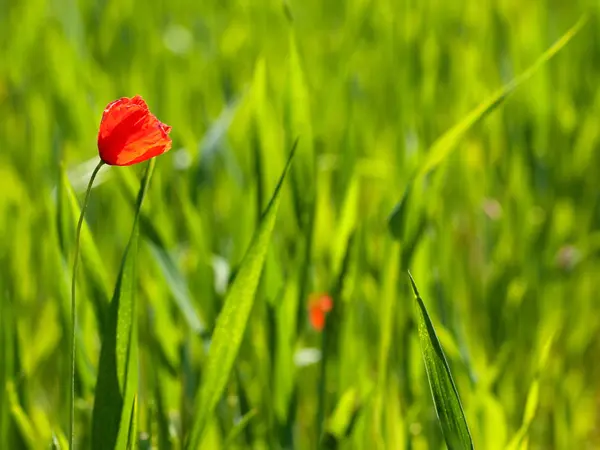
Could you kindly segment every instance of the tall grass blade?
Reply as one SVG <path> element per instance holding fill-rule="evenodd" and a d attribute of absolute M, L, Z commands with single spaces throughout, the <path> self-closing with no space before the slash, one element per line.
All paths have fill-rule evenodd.
<path fill-rule="evenodd" d="M 418 186 L 425 176 L 431 172 L 451 154 L 460 140 L 467 131 L 502 104 L 509 95 L 522 84 L 529 79 L 545 64 L 551 59 L 575 37 L 587 22 L 589 16 L 583 15 L 574 26 L 570 29 L 555 43 L 549 48 L 529 67 L 525 71 L 498 90 L 474 109 L 465 117 L 435 141 L 428 152 L 425 160 L 416 173 L 409 182 L 401 199 L 391 213 L 388 223 L 392 235 L 397 239 L 401 239 L 406 227 L 407 209 L 411 198 L 414 193 L 414 184 Z"/>
<path fill-rule="evenodd" d="M 5 388 L 14 377 L 16 370 L 16 335 L 14 323 L 14 318 L 12 306 L 6 297 L 0 297 L 0 360 L 2 363 L 0 366 L 0 448 L 4 448 L 8 447 L 11 440 L 9 436 L 11 428 L 11 410 L 9 404 L 8 390 Z M 4 283 L 0 282 L 0 289 L 2 289 Z"/>
<path fill-rule="evenodd" d="M 99 364 L 92 420 L 92 449 L 127 449 L 131 429 L 135 429 L 135 417 L 133 413 L 138 384 L 138 344 L 137 335 L 138 323 L 137 319 L 136 284 L 136 258 L 139 239 L 139 220 L 141 207 L 154 166 L 154 160 L 151 159 L 143 179 L 137 201 L 137 209 L 133 229 L 124 255 L 113 298 L 111 302 L 104 332 Z"/>
<path fill-rule="evenodd" d="M 334 411 L 328 421 L 327 429 L 322 441 L 321 448 L 331 450 L 338 448 L 350 435 L 356 422 L 358 415 L 363 407 L 361 398 L 356 388 L 349 388 L 340 398 Z"/>
<path fill-rule="evenodd" d="M 469 450 L 473 448 L 471 437 L 465 416 L 463 411 L 458 392 L 455 385 L 446 359 L 430 318 L 412 277 L 409 272 L 410 279 L 417 303 L 417 319 L 419 340 L 436 412 L 449 450 L 465 449 Z"/>
<path fill-rule="evenodd" d="M 527 448 L 526 444 L 530 428 L 536 415 L 539 403 L 540 393 L 541 376 L 543 375 L 545 366 L 551 349 L 554 338 L 554 333 L 547 340 L 543 348 L 538 362 L 538 366 L 533 380 L 529 389 L 526 402 L 521 426 L 513 438 L 507 446 L 507 450 L 518 450 L 523 448 Z"/>
<path fill-rule="evenodd" d="M 242 433 L 249 423 L 256 415 L 259 412 L 255 409 L 252 409 L 242 417 L 236 425 L 232 429 L 229 433 L 227 437 L 223 446 L 226 449 L 233 447 L 234 443 L 238 436 Z"/>
<path fill-rule="evenodd" d="M 187 282 L 179 269 L 166 249 L 149 239 L 147 242 L 151 254 L 154 258 L 163 275 L 172 294 L 176 304 L 186 322 L 192 331 L 196 334 L 204 333 L 204 326 L 195 310 Z"/>
<path fill-rule="evenodd" d="M 243 259 L 238 272 L 227 295 L 213 333 L 210 350 L 206 364 L 202 383 L 197 397 L 196 412 L 192 429 L 186 448 L 194 450 L 198 448 L 207 425 L 226 386 L 239 350 L 253 304 L 256 291 L 274 226 L 280 200 L 281 187 L 290 167 L 298 141 L 296 140 L 282 175 L 246 254 Z"/>
<path fill-rule="evenodd" d="M 295 34 L 292 30 L 290 34 L 289 47 L 289 66 L 287 94 L 284 106 L 286 127 L 289 139 L 298 133 L 302 136 L 302 141 L 298 143 L 297 160 L 291 174 L 291 184 L 294 194 L 295 206 L 298 217 L 299 223 L 303 228 L 309 226 L 314 205 L 315 187 L 315 159 L 310 106 L 310 92 L 302 62 Z"/>
<path fill-rule="evenodd" d="M 34 450 L 40 443 L 39 439 L 34 429 L 34 426 L 30 419 L 20 404 L 14 383 L 9 381 L 6 386 L 7 403 L 12 415 L 12 417 L 20 433 L 21 437 L 27 448 Z"/>
<path fill-rule="evenodd" d="M 523 83 L 528 80 L 545 64 L 561 50 L 580 31 L 587 21 L 587 15 L 583 15 L 574 26 L 570 29 L 556 42 L 549 48 L 529 67 L 522 73 L 497 91 L 473 110 L 462 120 L 435 141 L 428 153 L 426 160 L 421 166 L 418 172 L 417 179 L 423 176 L 431 171 L 448 157 L 456 147 L 459 140 L 470 128 L 502 104 L 505 99 L 517 88 Z"/>

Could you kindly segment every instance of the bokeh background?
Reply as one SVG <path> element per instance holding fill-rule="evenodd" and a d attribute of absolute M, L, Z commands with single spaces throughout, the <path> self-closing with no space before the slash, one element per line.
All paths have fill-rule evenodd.
<path fill-rule="evenodd" d="M 159 119 L 172 126 L 173 150 L 159 158 L 146 203 L 139 258 L 140 382 L 138 402 L 140 448 L 180 448 L 192 421 L 194 399 L 214 325 L 223 297 L 277 182 L 294 139 L 300 137 L 298 153 L 283 198 L 251 320 L 225 396 L 217 410 L 205 448 L 219 449 L 241 416 L 255 410 L 245 429 L 229 443 L 235 448 L 313 449 L 323 429 L 332 448 L 441 449 L 444 445 L 427 382 L 415 327 L 413 298 L 406 272 L 410 268 L 435 324 L 459 390 L 476 448 L 502 449 L 524 428 L 530 449 L 592 449 L 600 447 L 600 277 L 600 193 L 597 178 L 600 165 L 600 41 L 597 3 L 577 0 L 418 1 L 320 0 L 157 1 L 123 0 L 3 0 L 0 11 L 0 449 L 60 447 L 68 428 L 69 287 L 77 204 L 64 199 L 80 200 L 97 158 L 96 131 L 105 105 L 117 97 L 141 94 Z M 133 220 L 134 200 L 143 167 L 104 168 L 91 195 L 80 280 L 76 402 L 78 448 L 88 448 L 103 312 L 109 302 Z M 469 130 L 408 206 L 406 231 L 394 241 L 387 220 L 432 143 L 499 88 L 528 67 L 587 11 L 590 20 L 573 40 L 488 116 Z M 310 327 L 307 310 L 311 294 L 331 293 L 334 303 L 336 340 L 323 347 L 323 334 Z"/>

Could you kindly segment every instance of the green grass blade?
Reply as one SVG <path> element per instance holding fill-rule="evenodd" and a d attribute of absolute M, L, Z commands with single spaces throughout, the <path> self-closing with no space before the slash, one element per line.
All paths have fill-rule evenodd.
<path fill-rule="evenodd" d="M 177 306 L 191 330 L 196 334 L 204 333 L 204 326 L 195 310 L 187 282 L 183 276 L 167 250 L 151 240 L 146 241 L 151 253 L 159 267 L 172 294 Z"/>
<path fill-rule="evenodd" d="M 388 223 L 392 235 L 397 239 L 402 239 L 406 226 L 408 205 L 412 197 L 414 185 L 420 185 L 420 181 L 446 159 L 454 150 L 457 144 L 467 131 L 498 107 L 513 91 L 530 78 L 545 64 L 551 59 L 576 36 L 586 23 L 588 19 L 587 15 L 583 15 L 575 25 L 570 29 L 555 43 L 549 48 L 529 67 L 525 71 L 498 90 L 474 109 L 465 117 L 435 141 L 428 152 L 425 160 L 416 173 L 410 180 L 401 199 L 391 213 Z"/>
<path fill-rule="evenodd" d="M 5 387 L 9 407 L 14 421 L 19 431 L 24 443 L 32 450 L 36 448 L 40 443 L 32 422 L 20 404 L 14 383 L 10 380 Z"/>
<path fill-rule="evenodd" d="M 212 415 L 229 379 L 235 360 L 239 350 L 253 304 L 261 272 L 264 264 L 268 246 L 274 226 L 280 200 L 281 187 L 289 170 L 298 141 L 296 141 L 272 198 L 262 218 L 258 228 L 231 287 L 227 295 L 213 333 L 210 350 L 203 379 L 197 399 L 196 411 L 193 427 L 186 449 L 198 449 L 207 424 Z"/>
<path fill-rule="evenodd" d="M 392 340 L 394 324 L 396 316 L 395 310 L 396 288 L 400 263 L 401 248 L 399 242 L 393 242 L 389 248 L 389 252 L 387 259 L 386 270 L 383 277 L 383 293 L 380 305 L 380 317 L 379 321 L 381 329 L 379 342 L 377 391 L 375 397 L 375 426 L 377 430 L 376 439 L 383 439 L 383 435 L 382 420 L 385 414 L 385 410 L 387 389 L 386 390 L 389 365 L 390 351 Z M 379 442 L 380 446 L 383 446 L 384 442 Z"/>
<path fill-rule="evenodd" d="M 232 429 L 229 433 L 227 437 L 223 446 L 226 449 L 231 447 L 234 443 L 238 436 L 242 433 L 249 423 L 256 415 L 259 412 L 255 409 L 252 409 L 242 417 L 236 425 Z"/>
<path fill-rule="evenodd" d="M 92 421 L 92 449 L 127 449 L 131 429 L 135 429 L 134 405 L 138 387 L 138 358 L 136 286 L 136 257 L 139 239 L 139 218 L 141 206 L 154 165 L 154 160 L 151 160 L 143 180 L 137 202 L 137 213 L 128 245 L 124 255 L 113 298 L 111 302 L 104 332 L 99 364 Z"/>
<path fill-rule="evenodd" d="M 309 226 L 311 219 L 311 212 L 314 207 L 315 185 L 315 158 L 310 106 L 310 92 L 295 34 L 292 30 L 289 40 L 289 74 L 286 99 L 284 108 L 286 129 L 290 140 L 297 132 L 302 136 L 302 140 L 298 145 L 298 156 L 290 177 L 290 182 L 294 196 L 295 206 L 299 222 L 303 228 Z"/>
<path fill-rule="evenodd" d="M 58 430 L 53 433 L 51 447 L 53 449 L 59 450 L 68 449 L 68 441 L 65 435 L 59 430 Z"/>
<path fill-rule="evenodd" d="M 535 418 L 539 404 L 541 377 L 543 375 L 545 367 L 554 339 L 554 333 L 547 340 L 542 350 L 538 363 L 536 373 L 528 392 L 521 426 L 513 438 L 507 446 L 507 450 L 518 450 L 522 448 L 526 448 L 523 443 L 527 441 L 528 434 L 532 423 Z"/>
<path fill-rule="evenodd" d="M 362 407 L 362 399 L 355 387 L 350 388 L 341 396 L 335 409 L 328 421 L 327 428 L 322 443 L 322 448 L 327 449 L 335 449 L 339 447 L 345 439 L 349 437 L 353 429 L 354 425 Z"/>
<path fill-rule="evenodd" d="M 408 219 L 407 215 L 413 187 L 413 180 L 410 180 L 407 184 L 406 188 L 400 200 L 394 208 L 388 220 L 388 226 L 392 235 L 395 239 L 400 240 L 404 237 Z"/>
<path fill-rule="evenodd" d="M 15 342 L 17 339 L 15 328 L 14 312 L 12 306 L 5 296 L 0 296 L 0 360 L 2 363 L 0 366 L 0 448 L 7 448 L 11 442 L 10 435 L 12 429 L 11 412 L 7 387 L 9 383 L 13 378 L 16 372 L 16 347 Z M 0 279 L 0 289 L 3 289 L 4 283 Z"/>
<path fill-rule="evenodd" d="M 193 332 L 199 334 L 205 332 L 205 327 L 194 307 L 192 299 L 187 282 L 170 254 L 164 241 L 159 232 L 159 226 L 142 213 L 140 217 L 140 228 L 151 254 L 164 277 L 165 281 L 171 292 L 176 305 L 180 311 L 187 324 Z M 133 186 L 133 181 L 130 182 L 128 175 L 122 174 L 122 180 L 125 188 L 124 193 L 131 201 L 135 201 L 135 192 Z"/>
<path fill-rule="evenodd" d="M 418 173 L 417 179 L 427 174 L 448 157 L 456 147 L 459 140 L 470 128 L 499 106 L 514 90 L 533 75 L 554 56 L 580 31 L 587 21 L 587 15 L 583 15 L 574 26 L 570 29 L 555 43 L 549 48 L 529 67 L 525 71 L 498 90 L 493 95 L 483 102 L 473 110 L 461 121 L 436 140 L 428 153 L 426 160 L 421 166 Z"/>
<path fill-rule="evenodd" d="M 422 354 L 424 361 L 436 412 L 449 450 L 464 449 L 473 449 L 471 437 L 461 404 L 458 392 L 454 383 L 448 364 L 432 323 L 412 277 L 409 272 L 410 279 L 417 303 L 417 314 L 418 332 Z"/>
<path fill-rule="evenodd" d="M 331 377 L 331 367 L 335 367 L 335 362 L 337 351 L 339 347 L 340 333 L 341 330 L 340 323 L 343 316 L 344 304 L 343 295 L 344 289 L 348 282 L 348 273 L 350 269 L 354 238 L 352 234 L 346 241 L 345 253 L 334 284 L 329 291 L 334 303 L 334 307 L 327 317 L 325 327 L 322 332 L 320 369 L 318 386 L 317 391 L 317 406 L 316 422 L 317 438 L 322 445 L 327 434 L 324 433 L 326 422 L 325 418 L 329 411 L 329 397 L 334 397 L 338 393 L 334 390 L 328 389 L 328 381 Z"/>

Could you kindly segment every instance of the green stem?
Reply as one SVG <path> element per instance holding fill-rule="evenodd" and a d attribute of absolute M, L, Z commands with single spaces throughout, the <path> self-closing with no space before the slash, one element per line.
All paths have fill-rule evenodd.
<path fill-rule="evenodd" d="M 76 341 L 76 283 L 77 271 L 79 263 L 80 238 L 85 212 L 86 211 L 93 183 L 99 171 L 104 164 L 101 160 L 93 171 L 89 181 L 77 226 L 76 232 L 71 289 L 71 329 L 70 378 L 71 383 L 70 408 L 69 450 L 74 450 L 74 432 L 75 410 L 74 406 L 75 402 L 75 363 Z"/>

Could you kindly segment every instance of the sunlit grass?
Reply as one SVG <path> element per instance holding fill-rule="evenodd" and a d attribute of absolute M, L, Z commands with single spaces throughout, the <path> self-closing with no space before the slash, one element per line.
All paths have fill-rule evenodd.
<path fill-rule="evenodd" d="M 597 301 L 599 264 L 600 204 L 596 179 L 598 156 L 598 8 L 581 0 L 559 5 L 551 2 L 342 2 L 292 1 L 143 3 L 137 0 L 59 2 L 47 0 L 10 1 L 0 6 L 0 237 L 0 449 L 67 447 L 69 428 L 70 285 L 76 221 L 96 155 L 96 133 L 104 105 L 121 96 L 142 95 L 160 118 L 173 127 L 173 149 L 158 159 L 139 221 L 140 239 L 130 288 L 135 295 L 139 366 L 132 419 L 123 439 L 139 440 L 139 448 L 178 449 L 201 440 L 204 448 L 375 448 L 440 449 L 444 444 L 419 343 L 419 316 L 406 270 L 412 271 L 431 320 L 451 374 L 475 449 L 600 447 L 598 405 L 600 376 Z M 106 386 L 101 353 L 116 333 L 110 306 L 134 219 L 143 167 L 102 168 L 92 193 L 82 234 L 77 296 L 75 434 L 78 449 L 115 437 L 94 406 L 111 401 Z M 310 326 L 307 306 L 312 293 L 330 293 L 334 304 L 322 333 Z M 227 347 L 227 329 L 217 327 L 221 310 L 233 315 L 242 297 L 248 310 L 241 310 L 234 347 Z M 265 213 L 297 136 L 299 147 L 280 194 L 277 218 Z M 261 259 L 252 270 L 253 288 L 246 292 L 240 282 L 248 273 L 243 264 L 256 236 L 262 236 Z M 589 21 L 563 48 L 559 40 L 586 13 Z M 258 232 L 265 220 L 273 221 L 271 235 Z M 212 401 L 198 405 L 201 389 Z M 557 54 L 544 53 L 558 41 Z"/>

